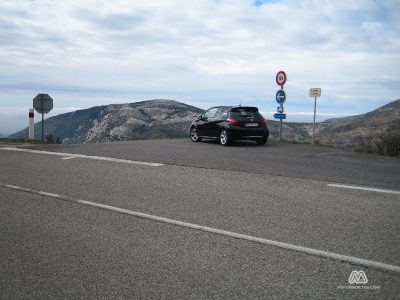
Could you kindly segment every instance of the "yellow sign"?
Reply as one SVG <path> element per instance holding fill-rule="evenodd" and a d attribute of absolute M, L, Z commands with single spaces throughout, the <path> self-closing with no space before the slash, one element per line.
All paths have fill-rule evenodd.
<path fill-rule="evenodd" d="M 320 97 L 321 95 L 321 88 L 311 88 L 309 92 L 309 96 L 312 97 Z"/>

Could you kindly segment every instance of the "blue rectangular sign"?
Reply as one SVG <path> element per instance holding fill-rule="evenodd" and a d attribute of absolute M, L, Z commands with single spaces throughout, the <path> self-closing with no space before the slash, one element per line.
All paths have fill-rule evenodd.
<path fill-rule="evenodd" d="M 274 118 L 279 119 L 286 119 L 286 114 L 284 113 L 275 113 L 274 116 Z"/>

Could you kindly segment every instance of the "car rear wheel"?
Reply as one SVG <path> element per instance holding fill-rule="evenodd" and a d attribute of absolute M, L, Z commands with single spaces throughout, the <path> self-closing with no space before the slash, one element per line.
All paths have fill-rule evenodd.
<path fill-rule="evenodd" d="M 192 127 L 190 131 L 190 137 L 193 142 L 200 142 L 201 140 L 201 139 L 198 135 L 197 129 L 194 127 Z"/>
<path fill-rule="evenodd" d="M 228 146 L 231 142 L 231 138 L 228 131 L 225 129 L 223 129 L 220 133 L 220 141 L 221 145 L 226 146 Z"/>
<path fill-rule="evenodd" d="M 257 138 L 256 142 L 258 145 L 262 145 L 266 144 L 268 138 L 266 137 L 258 139 Z"/>

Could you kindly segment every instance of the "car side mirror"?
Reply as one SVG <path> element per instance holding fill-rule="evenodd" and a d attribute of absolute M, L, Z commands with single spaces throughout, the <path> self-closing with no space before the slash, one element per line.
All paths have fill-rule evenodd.
<path fill-rule="evenodd" d="M 203 119 L 203 115 L 199 115 L 197 118 L 197 120 L 199 120 Z"/>

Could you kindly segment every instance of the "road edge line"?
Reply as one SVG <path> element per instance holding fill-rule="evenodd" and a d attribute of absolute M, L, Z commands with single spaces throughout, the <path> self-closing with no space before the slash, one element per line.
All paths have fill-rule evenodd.
<path fill-rule="evenodd" d="M 393 194 L 397 194 L 400 195 L 400 191 L 391 190 L 387 189 L 383 189 L 372 187 L 362 186 L 358 186 L 339 184 L 327 184 L 327 186 L 340 188 L 349 189 L 360 190 L 376 192 Z"/>
<path fill-rule="evenodd" d="M 142 165 L 150 166 L 155 167 L 162 166 L 165 164 L 152 162 L 136 161 L 132 160 L 115 158 L 99 156 L 93 156 L 80 154 L 68 153 L 37 150 L 21 148 L 7 147 L 2 147 L 4 148 L 0 148 L 0 150 L 8 151 L 21 152 L 46 155 L 63 156 L 62 160 L 66 160 L 72 158 L 79 158 L 96 160 L 105 161 L 117 162 L 122 163 Z"/>
<path fill-rule="evenodd" d="M 335 253 L 286 243 L 248 235 L 233 232 L 186 222 L 130 210 L 107 205 L 84 200 L 76 199 L 67 196 L 34 190 L 13 185 L 9 185 L 0 183 L 0 187 L 41 195 L 55 199 L 67 201 L 115 212 L 133 216 L 140 218 L 169 224 L 219 235 L 244 240 L 256 242 L 261 244 L 275 247 L 286 250 L 303 253 L 314 256 L 341 262 L 344 262 L 398 275 L 400 275 L 400 266 L 392 265 L 370 260 Z"/>

